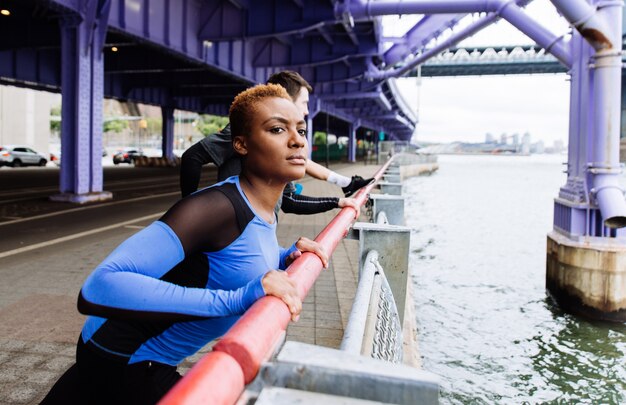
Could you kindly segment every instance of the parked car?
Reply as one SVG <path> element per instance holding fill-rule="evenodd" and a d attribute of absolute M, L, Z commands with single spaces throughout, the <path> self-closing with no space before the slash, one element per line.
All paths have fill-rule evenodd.
<path fill-rule="evenodd" d="M 141 149 L 133 148 L 127 148 L 118 151 L 112 157 L 114 165 L 118 165 L 120 163 L 133 163 L 136 158 L 141 156 L 145 156 Z"/>
<path fill-rule="evenodd" d="M 0 166 L 8 166 L 17 167 L 30 165 L 39 166 L 45 166 L 47 162 L 46 156 L 37 152 L 30 147 L 19 145 L 7 145 L 5 146 L 0 146 Z"/>

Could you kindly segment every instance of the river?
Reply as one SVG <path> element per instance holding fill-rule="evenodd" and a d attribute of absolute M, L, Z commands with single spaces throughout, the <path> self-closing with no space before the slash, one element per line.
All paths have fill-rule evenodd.
<path fill-rule="evenodd" d="M 519 156 L 457 156 L 439 156 L 439 171 L 430 176 L 407 179 L 404 183 L 406 223 L 412 230 L 410 263 L 414 288 L 420 350 L 424 369 L 441 376 L 441 402 L 445 404 L 488 403 L 626 403 L 626 325 L 594 322 L 564 313 L 548 298 L 545 288 L 546 235 L 552 229 L 553 199 L 565 181 L 562 164 L 568 157 L 553 155 Z"/>

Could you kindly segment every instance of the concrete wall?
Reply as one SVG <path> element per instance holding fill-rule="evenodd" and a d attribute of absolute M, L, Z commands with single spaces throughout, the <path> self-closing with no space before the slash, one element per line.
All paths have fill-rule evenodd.
<path fill-rule="evenodd" d="M 11 144 L 24 144 L 47 156 L 49 152 L 50 130 L 50 110 L 53 105 L 60 104 L 60 95 L 39 91 L 9 86 L 0 86 L 0 145 Z"/>

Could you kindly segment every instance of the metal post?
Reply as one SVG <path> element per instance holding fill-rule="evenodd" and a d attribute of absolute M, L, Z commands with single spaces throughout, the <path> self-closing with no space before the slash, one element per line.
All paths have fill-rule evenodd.
<path fill-rule="evenodd" d="M 366 260 L 366 254 L 371 250 L 376 250 L 379 255 L 379 263 L 385 272 L 392 291 L 400 319 L 400 324 L 403 324 L 406 295 L 406 289 L 408 274 L 408 264 L 410 237 L 410 228 L 396 225 L 384 225 L 369 223 L 358 222 L 353 225 L 353 230 L 359 234 L 359 250 L 360 254 L 359 265 L 360 272 Z"/>
<path fill-rule="evenodd" d="M 404 210 L 404 202 L 405 198 L 403 196 L 383 194 L 370 194 L 370 200 L 372 201 L 373 217 L 376 218 L 380 212 L 384 212 L 388 220 L 391 225 L 405 225 Z"/>
<path fill-rule="evenodd" d="M 383 194 L 397 195 L 401 195 L 402 193 L 402 183 L 396 182 L 380 181 L 382 182 L 378 182 L 378 184 Z"/>

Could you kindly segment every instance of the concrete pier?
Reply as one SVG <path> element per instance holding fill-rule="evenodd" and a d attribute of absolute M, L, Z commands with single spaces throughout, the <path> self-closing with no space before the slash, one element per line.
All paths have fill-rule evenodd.
<path fill-rule="evenodd" d="M 547 264 L 546 287 L 561 307 L 570 312 L 601 320 L 617 321 L 621 322 L 626 321 L 626 246 L 619 240 L 605 238 L 601 240 L 576 242 L 553 231 L 547 236 Z"/>

